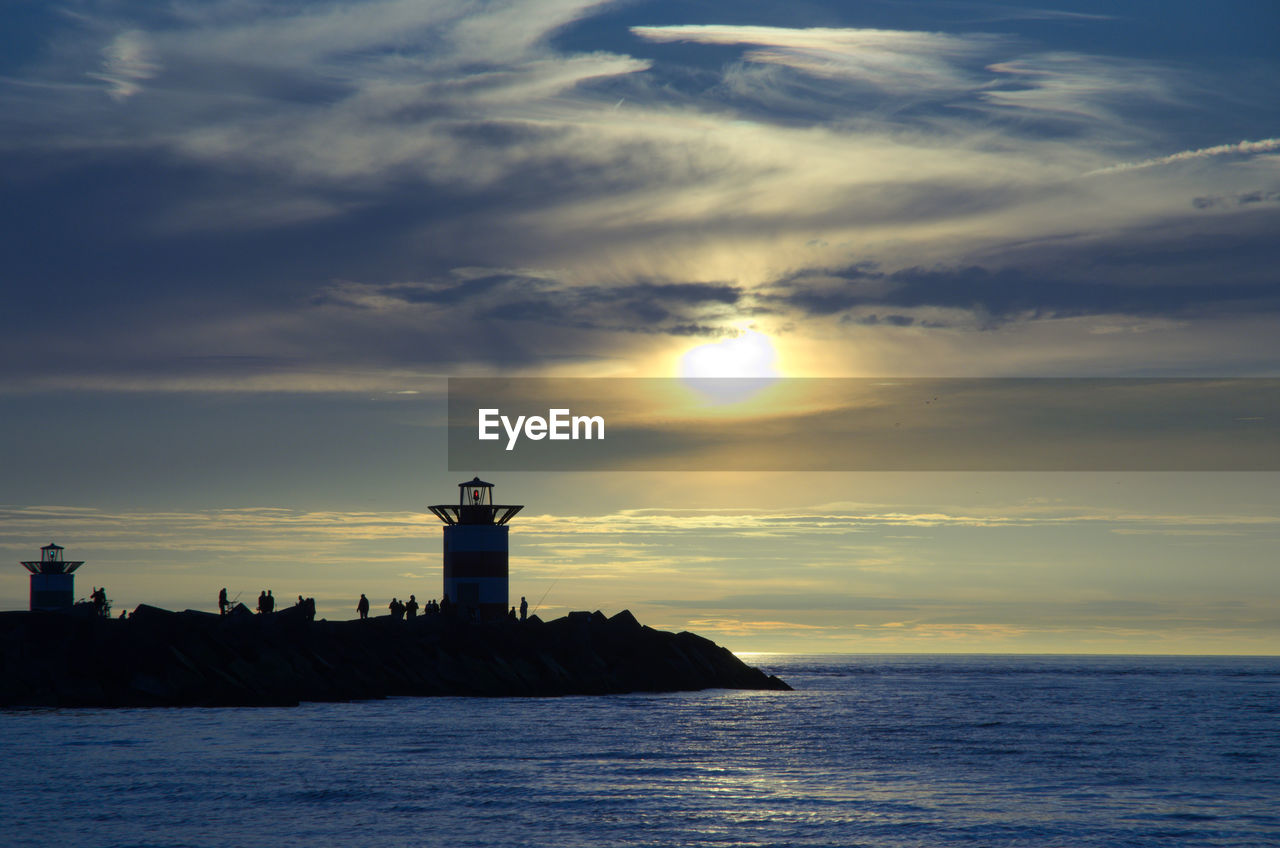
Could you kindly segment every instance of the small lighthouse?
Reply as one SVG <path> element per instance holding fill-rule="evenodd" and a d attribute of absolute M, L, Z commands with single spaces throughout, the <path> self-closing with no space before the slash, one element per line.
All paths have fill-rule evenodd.
<path fill-rule="evenodd" d="M 459 504 L 429 506 L 430 511 L 444 522 L 443 571 L 445 595 L 467 615 L 472 611 L 481 619 L 495 618 L 507 614 L 509 594 L 509 551 L 507 523 L 524 505 L 500 505 L 493 502 L 493 485 L 476 478 L 459 484 Z"/>
<path fill-rule="evenodd" d="M 20 562 L 30 573 L 30 611 L 47 611 L 71 609 L 74 604 L 74 572 L 84 561 L 67 561 L 63 559 L 63 547 L 51 543 L 41 548 L 41 560 Z"/>

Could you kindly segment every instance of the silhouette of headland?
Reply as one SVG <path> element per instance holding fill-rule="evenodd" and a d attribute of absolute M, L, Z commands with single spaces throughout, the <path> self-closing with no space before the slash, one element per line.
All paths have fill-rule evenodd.
<path fill-rule="evenodd" d="M 696 634 L 663 632 L 640 624 L 628 610 L 609 617 L 599 612 L 576 612 L 545 623 L 534 615 L 524 622 L 507 619 L 479 622 L 430 615 L 403 622 L 384 616 L 363 621 L 309 621 L 300 607 L 256 616 L 241 604 L 228 615 L 140 606 L 125 620 L 52 612 L 0 612 L 0 656 L 4 656 L 4 673 L 0 678 L 0 707 L 286 706 L 306 701 L 348 701 L 400 696 L 554 696 L 702 690 L 711 688 L 791 690 L 786 683 L 744 663 L 727 650 Z"/>

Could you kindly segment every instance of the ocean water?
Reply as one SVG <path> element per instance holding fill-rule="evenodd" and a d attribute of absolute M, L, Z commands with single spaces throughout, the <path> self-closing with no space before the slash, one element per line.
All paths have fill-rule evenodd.
<path fill-rule="evenodd" d="M 772 656 L 748 658 L 796 686 L 792 693 L 714 692 L 557 699 L 405 699 L 280 709 L 77 710 L 0 712 L 0 750 L 7 772 L 0 800 L 0 844 L 7 846 L 413 846 L 1106 846 L 1280 846 L 1280 658 Z"/>

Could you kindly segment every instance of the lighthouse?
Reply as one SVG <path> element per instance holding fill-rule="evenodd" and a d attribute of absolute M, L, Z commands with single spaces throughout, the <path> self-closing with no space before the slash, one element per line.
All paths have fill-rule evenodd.
<path fill-rule="evenodd" d="M 47 611 L 71 609 L 74 604 L 74 572 L 84 561 L 67 561 L 63 559 L 63 547 L 52 543 L 41 548 L 41 560 L 20 562 L 30 573 L 30 611 Z"/>
<path fill-rule="evenodd" d="M 481 619 L 498 618 L 508 612 L 509 586 L 508 558 L 509 551 L 507 522 L 524 506 L 495 504 L 493 500 L 493 484 L 475 478 L 459 484 L 458 504 L 437 505 L 428 507 L 443 523 L 443 592 L 466 615 L 474 614 Z"/>

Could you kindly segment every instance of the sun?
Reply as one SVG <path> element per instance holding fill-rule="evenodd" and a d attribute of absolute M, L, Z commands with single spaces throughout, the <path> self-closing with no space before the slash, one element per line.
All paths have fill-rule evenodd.
<path fill-rule="evenodd" d="M 717 342 L 701 345 L 688 350 L 681 358 L 679 368 L 680 377 L 687 380 L 694 379 L 744 378 L 759 380 L 776 378 L 780 375 L 776 367 L 777 354 L 769 338 L 756 330 L 743 330 L 735 337 Z"/>
<path fill-rule="evenodd" d="M 680 358 L 679 373 L 681 381 L 712 405 L 739 404 L 753 397 L 776 381 L 780 375 L 776 366 L 777 354 L 769 338 L 756 330 L 743 329 L 737 336 L 717 342 L 701 345 L 689 350 Z"/>

